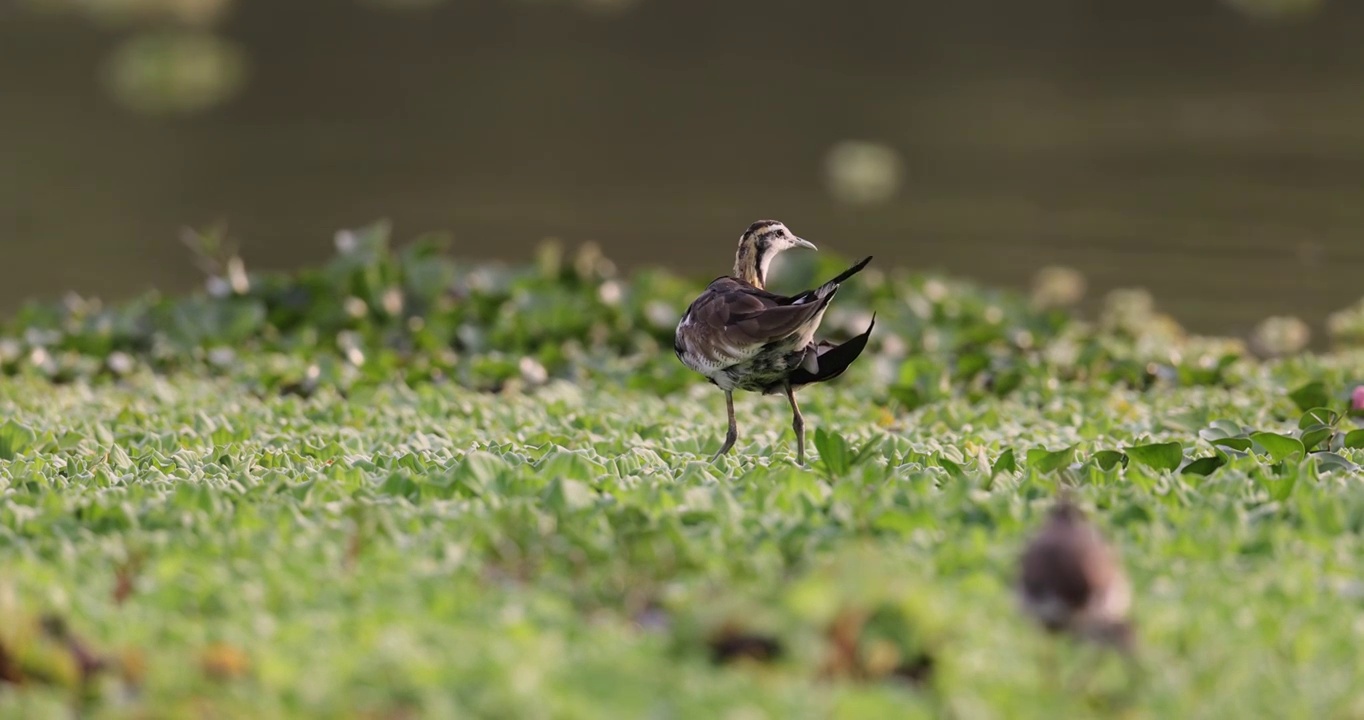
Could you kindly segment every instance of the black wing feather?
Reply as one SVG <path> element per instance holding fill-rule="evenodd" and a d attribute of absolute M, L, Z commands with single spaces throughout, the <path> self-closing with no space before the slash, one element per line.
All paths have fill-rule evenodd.
<path fill-rule="evenodd" d="M 822 342 L 813 349 L 817 354 L 817 367 L 812 373 L 803 366 L 794 370 L 789 379 L 790 384 L 795 387 L 831 380 L 841 375 L 860 355 L 866 346 L 875 323 L 875 315 L 863 333 L 843 343 L 836 345 L 827 341 Z"/>

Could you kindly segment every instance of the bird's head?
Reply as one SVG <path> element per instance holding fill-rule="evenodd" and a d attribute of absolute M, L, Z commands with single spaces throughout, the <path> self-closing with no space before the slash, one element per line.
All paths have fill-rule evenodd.
<path fill-rule="evenodd" d="M 768 270 L 773 259 L 782 251 L 795 248 L 817 249 L 815 245 L 795 235 L 781 222 L 774 220 L 760 220 L 751 224 L 741 237 L 736 255 L 734 276 L 761 288 L 765 286 Z"/>

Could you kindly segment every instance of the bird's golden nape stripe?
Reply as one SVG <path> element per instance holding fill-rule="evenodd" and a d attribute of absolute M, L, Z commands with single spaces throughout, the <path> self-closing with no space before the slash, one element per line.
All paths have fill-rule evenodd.
<path fill-rule="evenodd" d="M 765 279 L 763 269 L 763 251 L 758 247 L 757 236 L 745 236 L 737 249 L 733 276 L 760 289 L 765 288 Z"/>
<path fill-rule="evenodd" d="M 736 256 L 733 276 L 761 289 L 765 289 L 766 273 L 774 252 L 770 242 L 759 242 L 786 230 L 782 223 L 775 221 L 765 221 L 755 224 L 742 236 Z"/>

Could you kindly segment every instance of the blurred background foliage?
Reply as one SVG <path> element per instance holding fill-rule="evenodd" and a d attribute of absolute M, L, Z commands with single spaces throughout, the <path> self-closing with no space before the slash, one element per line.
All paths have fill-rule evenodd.
<path fill-rule="evenodd" d="M 1290 346 L 1324 338 L 1329 316 L 1357 300 L 1364 159 L 1362 6 L 1322 0 L 970 0 L 961 3 L 868 1 L 791 3 L 783 0 L 296 0 L 21 0 L 0 13 L 0 132 L 9 158 L 0 171 L 0 242 L 14 271 L 0 287 L 0 309 L 11 310 L 27 297 L 57 298 L 68 288 L 121 299 L 153 286 L 180 291 L 196 282 L 196 270 L 175 239 L 182 228 L 222 221 L 255 267 L 291 268 L 323 261 L 332 231 L 388 216 L 408 230 L 450 229 L 459 257 L 526 261 L 545 237 L 595 242 L 625 267 L 651 263 L 705 276 L 724 270 L 737 232 L 757 217 L 778 216 L 823 247 L 1021 288 L 1043 267 L 1078 270 L 1091 308 L 1115 287 L 1148 286 L 1166 309 L 1197 330 L 1239 334 L 1261 345 Z"/>

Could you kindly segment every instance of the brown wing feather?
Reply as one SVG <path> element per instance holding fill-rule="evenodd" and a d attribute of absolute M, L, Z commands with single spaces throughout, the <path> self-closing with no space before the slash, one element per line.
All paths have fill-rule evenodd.
<path fill-rule="evenodd" d="M 692 320 L 722 335 L 725 345 L 759 347 L 773 341 L 782 339 L 801 329 L 816 317 L 832 296 L 798 305 L 790 304 L 791 299 L 762 290 L 732 278 L 726 277 L 714 281 L 689 310 Z"/>

